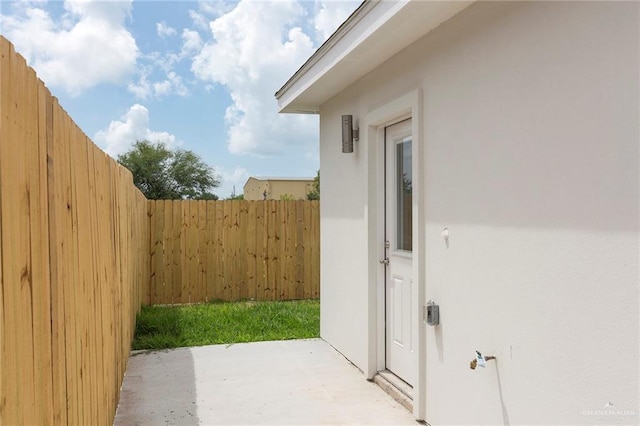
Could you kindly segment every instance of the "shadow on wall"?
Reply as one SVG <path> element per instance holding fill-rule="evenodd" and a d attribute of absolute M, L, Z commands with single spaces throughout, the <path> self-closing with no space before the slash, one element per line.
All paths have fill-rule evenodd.
<path fill-rule="evenodd" d="M 165 424 L 196 425 L 200 424 L 197 412 L 197 398 L 194 363 L 193 356 L 189 347 L 176 350 L 132 353 L 128 363 L 127 372 L 124 380 L 114 425 Z"/>
<path fill-rule="evenodd" d="M 500 376 L 499 367 L 499 360 L 496 360 L 496 365 L 495 363 L 496 370 L 498 389 L 500 402 L 501 406 L 501 410 L 503 421 L 503 425 L 511 425 L 509 418 L 508 412 L 505 403 L 502 390 L 502 384 Z"/>
<path fill-rule="evenodd" d="M 444 363 L 444 354 L 443 331 L 443 325 L 442 323 L 440 324 L 434 328 L 435 342 L 438 354 L 438 359 L 440 363 Z"/>

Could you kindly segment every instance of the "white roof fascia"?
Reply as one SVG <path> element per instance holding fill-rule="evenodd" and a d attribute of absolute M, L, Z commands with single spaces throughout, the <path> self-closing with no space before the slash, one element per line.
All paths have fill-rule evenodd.
<path fill-rule="evenodd" d="M 368 16 L 370 11 L 380 4 L 381 0 L 365 0 L 312 55 L 302 66 L 284 85 L 275 95 L 278 100 L 279 107 L 282 109 L 284 104 L 288 104 L 287 100 L 293 99 L 304 89 L 310 86 L 312 82 L 317 79 L 319 71 L 328 71 L 331 67 L 339 58 L 343 57 L 346 52 L 342 52 L 342 56 L 331 58 L 340 50 L 344 50 L 344 45 L 354 45 L 354 39 L 358 35 L 351 30 L 363 17 Z M 319 111 L 296 111 L 306 113 L 316 113 Z M 401 4 L 407 0 L 397 1 L 397 4 Z M 342 39 L 348 35 L 351 36 L 346 40 Z M 281 110 L 280 112 L 290 112 Z"/>
<path fill-rule="evenodd" d="M 397 53 L 404 48 L 470 5 L 473 1 L 365 0 L 361 5 L 285 84 L 275 95 L 278 101 L 279 111 L 287 113 L 318 113 L 320 105 Z"/>

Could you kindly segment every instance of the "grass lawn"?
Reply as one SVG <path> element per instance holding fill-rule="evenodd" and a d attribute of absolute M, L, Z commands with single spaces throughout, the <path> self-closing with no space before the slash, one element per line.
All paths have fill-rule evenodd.
<path fill-rule="evenodd" d="M 273 340 L 298 339 L 319 337 L 319 318 L 320 304 L 318 300 L 305 300 L 303 301 L 268 302 L 213 302 L 206 304 L 179 306 L 147 306 L 142 308 L 137 320 L 133 349 L 161 349 L 192 346 Z"/>

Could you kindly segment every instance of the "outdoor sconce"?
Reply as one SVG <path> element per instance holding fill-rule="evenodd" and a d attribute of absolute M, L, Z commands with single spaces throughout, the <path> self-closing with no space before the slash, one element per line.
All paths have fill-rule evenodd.
<path fill-rule="evenodd" d="M 352 115 L 342 115 L 342 153 L 353 153 L 354 147 L 354 142 L 359 140 L 359 128 L 353 128 L 353 119 Z"/>

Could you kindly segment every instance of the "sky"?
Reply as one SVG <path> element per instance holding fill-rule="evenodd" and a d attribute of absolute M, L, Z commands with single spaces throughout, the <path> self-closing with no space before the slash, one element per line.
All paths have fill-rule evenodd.
<path fill-rule="evenodd" d="M 161 141 L 171 147 L 193 151 L 215 170 L 222 182 L 213 192 L 221 198 L 240 193 L 249 176 L 314 177 L 319 167 L 317 115 L 278 114 L 274 94 L 306 60 L 360 4 L 362 0 L 318 0 L 156 1 L 138 0 L 92 1 L 0 0 L 0 32 L 28 62 L 80 128 L 100 147 L 114 158 L 130 149 L 137 140 Z"/>

